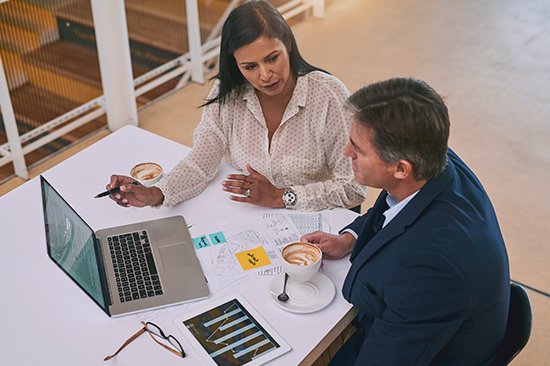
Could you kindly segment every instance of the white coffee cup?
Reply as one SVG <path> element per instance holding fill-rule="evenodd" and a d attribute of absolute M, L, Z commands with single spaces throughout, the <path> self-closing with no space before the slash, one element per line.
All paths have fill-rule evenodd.
<path fill-rule="evenodd" d="M 155 163 L 150 162 L 146 162 L 137 165 L 132 168 L 130 172 L 131 177 L 137 180 L 146 187 L 150 187 L 161 179 L 163 172 L 162 167 Z"/>
<path fill-rule="evenodd" d="M 299 242 L 287 244 L 282 251 L 282 263 L 284 271 L 291 277 L 296 280 L 302 282 L 307 281 L 313 277 L 319 270 L 322 260 L 322 251 L 314 244 Z"/>

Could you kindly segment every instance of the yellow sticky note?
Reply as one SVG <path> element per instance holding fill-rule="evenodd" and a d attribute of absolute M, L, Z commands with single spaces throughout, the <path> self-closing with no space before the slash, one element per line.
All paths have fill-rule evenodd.
<path fill-rule="evenodd" d="M 266 265 L 270 265 L 271 263 L 263 247 L 261 246 L 251 250 L 240 252 L 235 254 L 238 260 L 244 271 L 252 269 L 261 267 Z"/>

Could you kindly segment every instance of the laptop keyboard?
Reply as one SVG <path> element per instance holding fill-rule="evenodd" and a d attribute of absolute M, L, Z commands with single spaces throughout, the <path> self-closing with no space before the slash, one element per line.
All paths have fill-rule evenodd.
<path fill-rule="evenodd" d="M 149 241 L 146 230 L 139 232 L 135 232 L 109 237 L 107 238 L 115 273 L 119 297 L 121 302 L 127 302 L 164 294 L 158 275 L 158 274 L 151 250 Z"/>

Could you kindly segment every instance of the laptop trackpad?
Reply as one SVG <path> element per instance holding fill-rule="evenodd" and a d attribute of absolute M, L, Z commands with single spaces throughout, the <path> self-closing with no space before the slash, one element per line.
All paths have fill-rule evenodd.
<path fill-rule="evenodd" d="M 185 243 L 177 243 L 179 244 L 168 245 L 159 247 L 161 258 L 163 265 L 165 271 L 169 271 L 184 268 L 190 266 L 190 257 L 184 244 Z"/>

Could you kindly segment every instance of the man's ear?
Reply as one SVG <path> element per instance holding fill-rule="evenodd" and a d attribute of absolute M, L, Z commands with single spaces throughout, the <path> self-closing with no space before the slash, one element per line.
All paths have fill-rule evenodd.
<path fill-rule="evenodd" d="M 408 177 L 413 176 L 413 172 L 414 168 L 412 164 L 407 160 L 402 159 L 397 162 L 397 164 L 396 168 L 394 172 L 394 176 L 396 179 L 403 180 L 407 178 Z"/>

